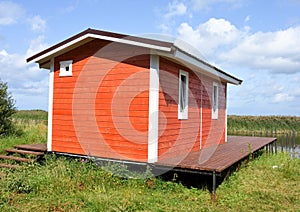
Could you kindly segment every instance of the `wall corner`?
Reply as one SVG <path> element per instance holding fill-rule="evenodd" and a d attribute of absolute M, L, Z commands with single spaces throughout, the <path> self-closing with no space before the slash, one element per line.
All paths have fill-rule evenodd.
<path fill-rule="evenodd" d="M 47 151 L 50 152 L 52 151 L 52 133 L 53 127 L 52 123 L 53 117 L 53 102 L 54 84 L 54 58 L 51 59 L 51 60 L 49 76 L 49 89 L 48 106 L 48 124 L 47 141 Z"/>
<path fill-rule="evenodd" d="M 149 76 L 150 74 L 149 81 L 149 106 L 148 127 L 148 162 L 151 163 L 157 162 L 158 158 L 158 131 L 159 99 L 159 57 L 158 55 L 150 54 L 150 70 Z"/>

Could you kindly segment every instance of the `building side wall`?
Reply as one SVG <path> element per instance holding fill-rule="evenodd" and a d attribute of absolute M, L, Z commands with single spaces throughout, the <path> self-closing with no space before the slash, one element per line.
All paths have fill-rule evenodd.
<path fill-rule="evenodd" d="M 202 111 L 203 119 L 202 117 L 203 122 L 202 126 L 202 148 L 210 147 L 217 144 L 221 144 L 225 142 L 225 125 L 226 117 L 225 119 L 226 111 L 226 90 L 227 88 L 226 83 L 221 82 L 219 79 L 213 79 L 208 77 L 202 76 L 203 96 Z M 213 82 L 218 83 L 218 119 L 212 119 L 212 102 Z"/>
<path fill-rule="evenodd" d="M 188 68 L 170 61 L 164 58 L 160 58 L 160 81 L 159 104 L 159 131 L 158 154 L 160 159 L 181 155 L 183 157 L 191 151 L 199 151 L 201 147 L 204 148 L 221 143 L 225 143 L 225 129 L 226 83 L 218 82 L 217 78 L 216 80 L 204 75 L 194 72 Z M 178 120 L 178 96 L 179 80 L 178 78 L 180 69 L 189 73 L 188 111 L 188 119 Z M 217 82 L 219 86 L 219 108 L 218 120 L 212 120 L 212 110 L 211 103 L 213 82 Z M 202 126 L 200 123 L 202 119 Z M 202 132 L 200 131 L 202 127 Z"/>
<path fill-rule="evenodd" d="M 53 128 L 52 151 L 101 157 L 131 160 L 147 161 L 148 104 L 149 92 L 149 67 L 150 61 L 149 52 L 144 49 L 123 44 L 111 43 L 104 41 L 94 40 L 56 58 L 55 59 L 54 87 L 53 102 Z M 73 60 L 73 76 L 69 77 L 59 77 L 59 61 Z"/>
<path fill-rule="evenodd" d="M 191 151 L 200 150 L 200 139 L 199 135 L 200 125 L 200 89 L 201 85 L 200 80 L 193 72 L 185 67 L 170 61 L 164 58 L 160 58 L 160 82 L 159 105 L 159 134 L 158 151 L 159 159 L 161 159 L 179 155 L 183 155 L 187 154 Z M 189 77 L 188 104 L 188 120 L 178 120 L 178 96 L 179 80 L 178 78 L 180 69 L 181 70 L 188 72 Z"/>

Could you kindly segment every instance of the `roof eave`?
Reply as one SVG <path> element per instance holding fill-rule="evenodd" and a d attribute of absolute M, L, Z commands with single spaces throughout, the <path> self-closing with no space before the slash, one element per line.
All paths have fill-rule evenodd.
<path fill-rule="evenodd" d="M 162 42 L 145 38 L 142 38 L 114 33 L 113 33 L 90 29 L 88 29 L 72 37 L 53 46 L 47 49 L 28 58 L 26 62 L 35 62 L 40 64 L 58 55 L 62 52 L 68 51 L 80 45 L 93 39 L 98 39 L 115 42 L 132 45 L 138 46 L 142 47 L 161 51 L 165 51 L 170 52 L 172 44 L 167 42 Z M 146 40 L 148 42 L 142 42 Z M 163 45 L 158 45 L 161 43 Z"/>
<path fill-rule="evenodd" d="M 207 75 L 216 77 L 222 79 L 222 80 L 235 85 L 239 85 L 242 84 L 242 80 L 239 79 L 214 66 L 186 52 L 174 45 L 171 52 L 170 53 L 156 52 L 159 55 L 168 57 L 180 62 L 187 66 L 196 71 L 205 72 L 206 72 Z"/>
<path fill-rule="evenodd" d="M 94 39 L 99 39 L 114 42 L 137 46 L 146 48 L 151 49 L 152 53 L 166 56 L 175 60 L 181 62 L 190 66 L 192 65 L 195 69 L 203 71 L 212 76 L 221 78 L 222 80 L 232 84 L 238 85 L 242 83 L 242 80 L 238 79 L 200 59 L 197 57 L 181 49 L 172 43 L 145 38 L 132 36 L 109 32 L 91 29 L 88 29 L 63 41 L 27 59 L 27 62 L 35 62 L 39 64 L 40 68 L 50 69 L 50 60 L 55 57 L 66 52 L 71 50 L 88 42 Z"/>

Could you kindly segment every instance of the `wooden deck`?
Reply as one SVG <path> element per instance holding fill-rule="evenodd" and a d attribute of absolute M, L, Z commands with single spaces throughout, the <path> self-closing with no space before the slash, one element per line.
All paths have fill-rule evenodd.
<path fill-rule="evenodd" d="M 20 166 L 12 165 L 11 163 L 12 161 L 25 163 L 34 162 L 38 161 L 43 157 L 47 150 L 47 148 L 46 144 L 25 144 L 21 145 L 17 145 L 10 149 L 4 149 L 4 152 L 6 152 L 6 155 L 2 154 L 0 154 L 0 160 L 4 160 L 5 163 L 0 163 L 0 168 L 9 168 L 14 169 L 22 167 Z M 31 154 L 31 157 L 27 156 Z"/>
<path fill-rule="evenodd" d="M 196 171 L 221 172 L 230 167 L 234 164 L 249 156 L 251 153 L 255 152 L 276 141 L 276 138 L 260 137 L 238 136 L 228 136 L 228 142 L 217 146 L 213 146 L 202 150 L 197 152 L 192 152 L 185 156 L 179 156 L 162 160 L 160 160 L 154 164 L 157 166 L 166 167 L 171 167 L 183 169 L 188 169 Z"/>
<path fill-rule="evenodd" d="M 276 138 L 260 137 L 238 136 L 228 136 L 228 142 L 223 144 L 203 149 L 197 152 L 192 152 L 186 155 L 180 155 L 176 157 L 160 160 L 154 164 L 156 169 L 168 171 L 172 170 L 184 172 L 189 172 L 201 174 L 207 174 L 212 176 L 212 185 L 211 190 L 212 200 L 216 200 L 216 194 L 217 182 L 216 177 L 221 176 L 224 171 L 228 169 L 230 174 L 230 167 L 246 158 L 251 154 L 257 151 L 266 147 L 267 152 L 273 151 L 273 145 L 275 142 L 275 152 L 276 150 Z"/>

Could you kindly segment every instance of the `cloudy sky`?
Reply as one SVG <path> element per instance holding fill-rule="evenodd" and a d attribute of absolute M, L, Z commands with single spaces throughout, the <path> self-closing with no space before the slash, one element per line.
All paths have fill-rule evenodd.
<path fill-rule="evenodd" d="M 0 1 L 0 77 L 2 81 L 8 82 L 9 89 L 15 99 L 18 109 L 47 109 L 48 99 L 48 72 L 44 70 L 39 70 L 37 64 L 26 64 L 26 58 L 40 51 L 88 28 L 93 28 L 133 35 L 158 34 L 164 34 L 184 40 L 198 49 L 206 60 L 245 81 L 241 86 L 229 86 L 228 114 L 257 115 L 300 115 L 300 0 L 188 0 L 160 1 L 132 0 L 128 1 L 106 0 L 52 0 Z"/>

